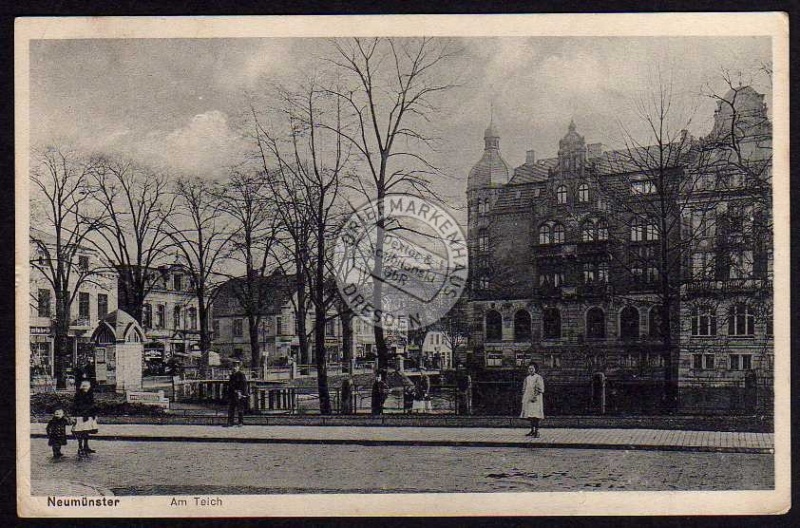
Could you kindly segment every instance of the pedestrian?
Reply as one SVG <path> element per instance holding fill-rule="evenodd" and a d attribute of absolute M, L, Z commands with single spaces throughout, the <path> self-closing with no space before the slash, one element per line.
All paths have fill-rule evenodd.
<path fill-rule="evenodd" d="M 531 430 L 525 435 L 539 438 L 539 422 L 544 418 L 543 407 L 544 382 L 542 377 L 538 372 L 538 365 L 535 363 L 531 363 L 528 368 L 528 374 L 524 381 L 523 386 L 521 418 L 526 418 L 530 420 Z"/>
<path fill-rule="evenodd" d="M 413 407 L 416 412 L 429 412 L 432 410 L 430 398 L 430 390 L 431 386 L 430 379 L 424 368 L 420 367 L 415 389 L 415 398 Z"/>
<path fill-rule="evenodd" d="M 373 415 L 377 415 L 382 414 L 384 403 L 389 393 L 389 388 L 384 379 L 385 375 L 385 371 L 382 371 L 377 374 L 372 387 L 371 396 L 371 411 Z"/>
<path fill-rule="evenodd" d="M 342 383 L 341 392 L 341 414 L 346 415 L 353 414 L 355 409 L 353 403 L 354 394 L 355 390 L 355 386 L 352 374 L 351 374 L 346 377 Z"/>
<path fill-rule="evenodd" d="M 78 456 L 80 457 L 97 452 L 89 447 L 88 440 L 90 434 L 96 434 L 98 431 L 97 414 L 94 398 L 93 387 L 88 379 L 84 379 L 80 384 L 74 400 L 73 416 L 76 418 L 72 430 L 78 441 Z"/>
<path fill-rule="evenodd" d="M 458 414 L 465 415 L 470 415 L 472 412 L 472 382 L 471 377 L 466 370 L 463 364 L 459 364 L 457 368 L 456 378 L 457 392 L 457 406 Z"/>
<path fill-rule="evenodd" d="M 232 370 L 228 382 L 228 388 L 227 392 L 228 400 L 228 415 L 226 427 L 232 427 L 234 424 L 234 418 L 238 411 L 238 426 L 243 427 L 243 417 L 248 395 L 248 382 L 246 376 L 241 370 L 241 365 L 239 361 L 234 361 L 231 366 Z"/>
<path fill-rule="evenodd" d="M 404 383 L 403 390 L 403 408 L 405 414 L 410 414 L 413 410 L 416 398 L 416 391 L 414 383 L 409 381 L 409 382 Z"/>
<path fill-rule="evenodd" d="M 61 447 L 67 445 L 67 438 L 66 429 L 69 421 L 65 416 L 64 410 L 59 407 L 54 410 L 53 416 L 47 424 L 46 431 L 48 438 L 48 445 L 52 447 L 53 457 L 56 461 L 64 456 L 61 452 Z"/>

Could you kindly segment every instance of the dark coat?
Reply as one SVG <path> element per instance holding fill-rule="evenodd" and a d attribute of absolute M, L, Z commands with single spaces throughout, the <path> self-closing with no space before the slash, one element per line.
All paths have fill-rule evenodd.
<path fill-rule="evenodd" d="M 48 444 L 50 446 L 60 446 L 67 445 L 67 438 L 66 429 L 69 422 L 65 417 L 58 418 L 54 417 L 47 423 L 46 431 L 49 439 Z"/>
<path fill-rule="evenodd" d="M 238 399 L 237 391 L 243 396 L 248 396 L 248 384 L 247 379 L 244 373 L 240 371 L 231 373 L 228 382 L 228 399 L 229 401 Z"/>
<path fill-rule="evenodd" d="M 75 396 L 74 403 L 73 416 L 86 418 L 91 417 L 96 417 L 97 414 L 94 402 L 94 395 L 91 389 L 88 392 L 78 391 Z"/>

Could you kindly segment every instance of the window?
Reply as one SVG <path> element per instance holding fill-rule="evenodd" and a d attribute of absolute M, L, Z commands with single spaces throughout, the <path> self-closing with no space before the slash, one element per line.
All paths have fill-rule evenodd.
<path fill-rule="evenodd" d="M 81 272 L 85 272 L 89 270 L 89 257 L 87 256 L 79 256 L 78 259 L 78 265 L 79 269 Z"/>
<path fill-rule="evenodd" d="M 490 352 L 486 354 L 486 359 L 485 359 L 487 367 L 502 367 L 503 354 L 496 352 Z"/>
<path fill-rule="evenodd" d="M 691 278 L 697 280 L 709 280 L 714 278 L 714 267 L 713 263 L 714 255 L 712 252 L 696 252 L 691 255 Z"/>
<path fill-rule="evenodd" d="M 596 227 L 597 230 L 596 239 L 602 241 L 608 240 L 608 228 L 606 223 L 602 220 L 597 222 Z"/>
<path fill-rule="evenodd" d="M 599 263 L 597 270 L 597 281 L 603 283 L 607 283 L 609 279 L 609 267 L 608 263 Z"/>
<path fill-rule="evenodd" d="M 753 356 L 750 354 L 731 354 L 730 365 L 730 370 L 749 370 L 753 368 Z"/>
<path fill-rule="evenodd" d="M 233 353 L 234 357 L 238 358 L 242 358 L 243 356 L 243 350 L 244 349 L 236 347 L 238 348 L 234 348 Z"/>
<path fill-rule="evenodd" d="M 703 355 L 701 354 L 693 354 L 692 364 L 692 368 L 697 370 L 701 370 L 703 367 Z"/>
<path fill-rule="evenodd" d="M 639 337 L 639 312 L 635 307 L 629 306 L 623 309 L 620 314 L 620 337 L 623 339 L 634 339 Z"/>
<path fill-rule="evenodd" d="M 90 298 L 89 293 L 81 292 L 79 294 L 79 319 L 89 319 L 90 315 Z"/>
<path fill-rule="evenodd" d="M 277 316 L 276 319 L 276 334 L 279 335 L 284 335 L 284 328 L 283 319 L 281 316 Z"/>
<path fill-rule="evenodd" d="M 754 315 L 752 309 L 744 303 L 737 303 L 729 310 L 728 325 L 728 335 L 743 336 L 754 336 Z"/>
<path fill-rule="evenodd" d="M 765 334 L 768 336 L 773 336 L 773 317 L 772 313 L 770 313 L 765 316 Z"/>
<path fill-rule="evenodd" d="M 325 335 L 328 336 L 335 336 L 335 329 L 336 323 L 335 319 L 331 319 L 326 321 L 325 326 Z"/>
<path fill-rule="evenodd" d="M 173 277 L 173 287 L 175 291 L 182 291 L 183 287 L 183 276 L 179 274 L 175 274 Z"/>
<path fill-rule="evenodd" d="M 486 198 L 484 201 L 484 214 L 488 214 L 490 209 L 490 202 L 489 198 Z"/>
<path fill-rule="evenodd" d="M 558 187 L 556 191 L 557 203 L 560 204 L 566 204 L 567 202 L 567 190 L 566 186 L 562 186 L 564 185 Z"/>
<path fill-rule="evenodd" d="M 588 310 L 586 316 L 587 334 L 587 338 L 592 339 L 600 339 L 605 338 L 605 315 L 602 309 L 597 307 L 595 307 Z"/>
<path fill-rule="evenodd" d="M 564 272 L 558 272 L 546 271 L 539 274 L 539 286 L 559 287 L 565 283 L 565 277 Z"/>
<path fill-rule="evenodd" d="M 729 278 L 732 279 L 752 278 L 753 270 L 753 252 L 748 250 L 736 250 L 731 252 L 730 257 L 730 261 Z"/>
<path fill-rule="evenodd" d="M 591 220 L 587 220 L 583 225 L 582 229 L 581 238 L 583 242 L 591 242 L 596 240 L 596 229 L 595 224 Z"/>
<path fill-rule="evenodd" d="M 542 225 L 539 229 L 539 244 L 549 244 L 552 242 L 551 235 L 551 231 L 549 225 Z"/>
<path fill-rule="evenodd" d="M 654 306 L 649 310 L 648 321 L 648 325 L 649 337 L 654 338 L 661 338 L 664 330 L 662 327 L 664 320 L 663 316 L 664 314 L 663 307 L 659 306 Z"/>
<path fill-rule="evenodd" d="M 578 201 L 582 203 L 589 202 L 589 185 L 584 183 L 579 186 L 578 191 Z"/>
<path fill-rule="evenodd" d="M 584 283 L 589 284 L 595 282 L 597 279 L 597 275 L 595 265 L 591 263 L 585 263 L 583 273 Z"/>
<path fill-rule="evenodd" d="M 148 303 L 144 303 L 142 309 L 142 326 L 145 328 L 152 328 L 152 305 Z"/>
<path fill-rule="evenodd" d="M 38 317 L 42 317 L 47 318 L 51 317 L 51 293 L 49 289 L 38 289 L 38 304 L 37 308 L 38 310 Z"/>
<path fill-rule="evenodd" d="M 484 277 L 483 277 L 479 279 L 479 289 L 484 290 L 488 290 L 490 286 L 490 284 L 488 278 Z"/>
<path fill-rule="evenodd" d="M 645 281 L 650 284 L 658 282 L 659 276 L 658 269 L 652 266 L 648 266 L 645 271 Z"/>
<path fill-rule="evenodd" d="M 716 233 L 715 210 L 694 209 L 690 214 L 690 219 L 688 229 L 687 238 L 714 238 Z"/>
<path fill-rule="evenodd" d="M 189 329 L 193 330 L 197 330 L 197 309 L 194 307 L 190 307 L 188 310 L 189 325 Z"/>
<path fill-rule="evenodd" d="M 553 244 L 560 244 L 564 243 L 565 239 L 565 231 L 563 225 L 559 224 L 555 224 L 553 228 Z"/>
<path fill-rule="evenodd" d="M 233 337 L 243 337 L 244 334 L 243 329 L 243 319 L 234 319 L 232 323 L 232 331 Z"/>
<path fill-rule="evenodd" d="M 692 336 L 714 336 L 717 334 L 716 323 L 716 311 L 712 308 L 708 306 L 701 306 L 699 307 L 693 307 L 691 314 L 691 330 Z"/>
<path fill-rule="evenodd" d="M 704 368 L 708 370 L 713 370 L 715 367 L 715 356 L 712 354 L 706 354 L 704 357 Z"/>
<path fill-rule="evenodd" d="M 548 361 L 547 363 L 550 368 L 559 368 L 561 365 L 560 358 L 558 355 L 554 354 L 550 354 L 548 357 Z"/>
<path fill-rule="evenodd" d="M 486 315 L 486 341 L 500 341 L 502 336 L 502 317 L 500 313 L 495 310 L 490 310 Z"/>
<path fill-rule="evenodd" d="M 632 182 L 632 192 L 635 194 L 652 194 L 656 192 L 656 188 L 653 182 L 649 180 L 638 181 Z"/>
<path fill-rule="evenodd" d="M 480 230 L 478 241 L 479 251 L 484 252 L 488 250 L 488 235 L 486 230 Z"/>
<path fill-rule="evenodd" d="M 557 339 L 561 337 L 561 321 L 559 308 L 547 308 L 543 310 L 542 319 L 543 338 L 548 339 Z"/>
<path fill-rule="evenodd" d="M 161 329 L 165 328 L 165 321 L 166 317 L 165 312 L 165 305 L 158 304 L 156 311 L 156 328 Z"/>
<path fill-rule="evenodd" d="M 525 310 L 518 310 L 514 317 L 514 340 L 517 342 L 523 342 L 530 341 L 531 337 L 531 315 Z"/>
<path fill-rule="evenodd" d="M 181 306 L 176 304 L 173 311 L 173 328 L 178 329 L 182 327 L 182 319 Z"/>
<path fill-rule="evenodd" d="M 98 294 L 97 305 L 98 319 L 104 318 L 108 313 L 108 294 Z"/>
<path fill-rule="evenodd" d="M 659 232 L 657 226 L 653 223 L 644 223 L 642 224 L 636 224 L 631 226 L 631 241 L 637 242 L 648 241 L 654 241 L 659 240 Z"/>

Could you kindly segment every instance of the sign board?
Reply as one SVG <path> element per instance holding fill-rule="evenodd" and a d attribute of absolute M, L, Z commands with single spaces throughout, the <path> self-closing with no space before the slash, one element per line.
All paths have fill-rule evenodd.
<path fill-rule="evenodd" d="M 148 405 L 154 405 L 169 408 L 169 400 L 164 397 L 164 391 L 162 390 L 157 392 L 137 391 L 128 391 L 126 394 L 126 401 L 129 403 L 138 403 Z"/>

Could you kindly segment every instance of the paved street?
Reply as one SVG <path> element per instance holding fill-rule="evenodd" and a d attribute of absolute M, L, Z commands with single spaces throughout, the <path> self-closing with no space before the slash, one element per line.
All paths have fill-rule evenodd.
<path fill-rule="evenodd" d="M 34 495 L 51 493 L 55 482 L 76 482 L 120 495 L 145 494 L 247 493 L 354 492 L 372 493 L 393 492 L 583 491 L 644 490 L 708 490 L 767 489 L 773 485 L 773 456 L 760 454 L 570 449 L 539 449 L 499 447 L 399 446 L 255 444 L 242 443 L 97 441 L 92 445 L 99 452 L 88 459 L 76 460 L 74 441 L 67 448 L 68 457 L 58 462 L 52 461 L 45 439 L 32 439 L 32 474 Z"/>

